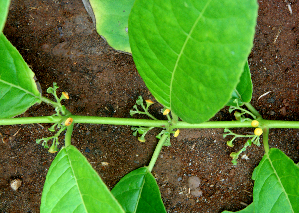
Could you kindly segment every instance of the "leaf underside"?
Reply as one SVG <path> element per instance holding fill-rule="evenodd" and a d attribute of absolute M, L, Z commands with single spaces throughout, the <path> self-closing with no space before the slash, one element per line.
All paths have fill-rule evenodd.
<path fill-rule="evenodd" d="M 227 104 L 233 91 L 236 87 L 253 44 L 254 31 L 256 23 L 257 11 L 258 6 L 256 0 L 235 0 L 217 1 L 205 0 L 199 1 L 195 0 L 191 1 L 167 0 L 162 1 L 154 0 L 136 0 L 129 17 L 129 38 L 133 57 L 137 67 L 138 71 L 149 89 L 158 101 L 185 121 L 191 123 L 198 123 L 206 121 Z"/>
<path fill-rule="evenodd" d="M 71 212 L 83 213 L 108 212 L 124 212 L 120 205 L 110 192 L 109 190 L 87 160 L 74 146 L 70 145 L 70 146 L 62 148 L 53 161 L 47 175 L 45 184 L 43 190 L 41 201 L 41 208 L 40 206 L 41 213 L 56 212 L 62 212 L 66 213 Z"/>
<path fill-rule="evenodd" d="M 115 49 L 120 51 L 127 52 L 131 52 L 129 41 L 128 30 L 128 20 L 130 12 L 134 2 L 134 0 L 116 0 L 112 1 L 102 0 L 89 0 L 89 1 L 94 13 L 96 21 L 96 27 L 98 34 L 105 38 L 109 45 Z"/>
<path fill-rule="evenodd" d="M 31 106 L 40 101 L 40 97 L 41 95 L 38 90 L 34 78 L 34 73 L 30 69 L 17 50 L 6 38 L 2 32 L 0 35 L 0 95 L 0 104 L 1 108 L 0 113 L 0 118 L 7 118 L 15 116 L 20 114 L 24 112 Z"/>
<path fill-rule="evenodd" d="M 253 90 L 252 84 L 250 71 L 249 66 L 247 61 L 244 67 L 244 70 L 241 75 L 240 80 L 236 88 L 236 89 L 233 90 L 232 96 L 230 100 L 227 104 L 229 106 L 236 106 L 236 104 L 234 102 L 235 99 L 239 100 L 238 101 L 239 106 L 240 106 L 247 102 L 248 103 L 251 101 Z"/>
<path fill-rule="evenodd" d="M 143 212 L 152 213 L 161 213 L 166 212 L 165 208 L 163 204 L 158 186 L 153 176 L 146 167 L 143 167 L 133 171 L 128 174 L 119 181 L 116 186 L 112 189 L 112 193 L 122 206 L 126 212 L 135 213 L 145 213 Z"/>

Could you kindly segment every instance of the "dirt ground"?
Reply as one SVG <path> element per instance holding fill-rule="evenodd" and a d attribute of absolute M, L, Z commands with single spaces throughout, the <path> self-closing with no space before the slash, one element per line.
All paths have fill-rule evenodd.
<path fill-rule="evenodd" d="M 65 0 L 33 0 L 29 1 L 13 0 L 4 33 L 20 52 L 36 74 L 45 96 L 47 88 L 55 81 L 60 87 L 59 92 L 67 91 L 71 98 L 64 103 L 73 114 L 118 117 L 130 117 L 129 112 L 139 95 L 148 98 L 154 99 L 138 74 L 131 56 L 114 51 L 96 32 L 92 21 L 80 0 L 69 1 Z M 240 149 L 245 141 L 237 141 L 235 148 L 226 147 L 226 140 L 222 138 L 223 129 L 205 129 L 203 130 L 182 130 L 178 138 L 172 138 L 172 146 L 163 148 L 153 172 L 159 185 L 164 203 L 168 212 L 220 212 L 224 210 L 240 210 L 252 202 L 252 186 L 251 174 L 262 158 L 264 148 L 251 146 L 245 154 L 249 159 L 240 159 L 238 166 L 233 166 L 229 154 Z M 299 0 L 293 0 L 259 0 L 259 14 L 253 50 L 249 58 L 254 88 L 252 103 L 265 119 L 284 120 L 299 120 L 298 81 L 299 75 L 298 63 L 299 53 Z M 1 126 L 0 153 L 0 212 L 7 213 L 29 212 L 34 213 L 39 211 L 42 189 L 48 169 L 55 156 L 36 143 L 36 139 L 51 135 L 47 129 L 51 125 L 45 124 Z M 88 125 L 75 125 L 72 142 L 87 158 L 110 189 L 126 174 L 133 170 L 148 164 L 157 142 L 156 135 L 159 130 L 154 130 L 146 136 L 146 143 L 139 142 L 128 126 Z M 299 159 L 299 130 L 276 129 L 270 131 L 270 147 L 278 147 L 297 163 Z M 53 109 L 44 104 L 31 107 L 23 116 L 40 116 L 53 114 Z M 226 107 L 211 120 L 233 120 Z M 10 188 L 10 181 L 16 178 L 22 179 L 22 185 L 16 192 Z M 189 191 L 189 180 L 199 183 L 199 189 L 195 192 Z M 159 110 L 162 107 L 157 104 L 152 110 L 155 115 L 161 117 Z M 238 132 L 243 133 L 251 130 L 241 128 Z M 105 167 L 101 162 L 108 162 Z M 270 92 L 262 97 L 266 92 Z"/>

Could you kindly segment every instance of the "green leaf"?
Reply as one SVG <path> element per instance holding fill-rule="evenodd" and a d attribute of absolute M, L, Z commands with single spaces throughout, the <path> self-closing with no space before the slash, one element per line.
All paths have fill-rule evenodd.
<path fill-rule="evenodd" d="M 255 205 L 251 204 L 249 205 L 244 209 L 236 212 L 239 213 L 254 213 L 254 206 Z M 233 213 L 230 211 L 224 211 L 221 213 Z"/>
<path fill-rule="evenodd" d="M 34 78 L 34 73 L 30 69 L 19 53 L 13 45 L 6 38 L 2 32 L 0 35 L 0 100 L 0 104 L 1 108 L 0 113 L 0 118 L 7 118 L 15 116 L 24 112 L 31 106 L 40 101 L 41 95 L 38 90 Z"/>
<path fill-rule="evenodd" d="M 131 52 L 129 41 L 128 30 L 128 20 L 131 9 L 134 3 L 134 0 L 115 0 L 111 1 L 103 0 L 89 0 L 89 1 L 94 13 L 96 21 L 96 27 L 98 34 L 105 38 L 110 46 L 117 50 L 125 52 Z"/>
<path fill-rule="evenodd" d="M 47 175 L 45 184 L 43 190 L 41 201 L 41 208 L 40 206 L 41 213 L 56 212 L 61 212 L 65 213 L 72 212 L 84 213 L 107 212 L 111 213 L 114 212 L 124 212 L 120 205 L 87 160 L 74 146 L 70 145 L 70 146 L 62 148 L 52 163 Z"/>
<path fill-rule="evenodd" d="M 129 17 L 129 37 L 133 58 L 140 74 L 149 89 L 158 101 L 185 121 L 191 123 L 199 123 L 208 120 L 226 104 L 231 97 L 232 91 L 236 88 L 248 56 L 252 48 L 256 22 L 258 6 L 256 0 L 227 0 L 223 1 L 201 0 L 189 0 L 185 1 L 177 0 L 136 0 Z"/>
<path fill-rule="evenodd" d="M 233 90 L 232 96 L 230 100 L 227 104 L 229 106 L 235 106 L 237 105 L 233 102 L 236 98 L 238 101 L 239 106 L 240 106 L 244 104 L 244 102 L 248 102 L 247 103 L 251 101 L 253 89 L 252 84 L 250 71 L 249 66 L 247 61 L 244 67 L 244 70 L 240 78 L 240 80 L 235 90 Z"/>
<path fill-rule="evenodd" d="M 7 15 L 9 10 L 10 0 L 1 0 L 0 3 L 0 30 L 1 30 L 0 32 L 2 32 L 6 21 Z"/>
<path fill-rule="evenodd" d="M 299 212 L 299 169 L 294 162 L 281 151 L 278 149 L 271 148 L 268 154 L 265 154 L 263 158 L 256 169 L 255 169 L 252 177 L 255 181 L 254 185 L 253 194 L 254 212 L 267 213 L 274 213 L 278 212 L 289 213 Z"/>
<path fill-rule="evenodd" d="M 128 174 L 122 178 L 112 190 L 112 193 L 122 206 L 125 212 L 135 213 L 150 213 L 154 212 L 159 213 L 166 212 L 165 208 L 163 204 L 158 186 L 153 176 L 146 167 L 143 167 L 133 171 Z"/>

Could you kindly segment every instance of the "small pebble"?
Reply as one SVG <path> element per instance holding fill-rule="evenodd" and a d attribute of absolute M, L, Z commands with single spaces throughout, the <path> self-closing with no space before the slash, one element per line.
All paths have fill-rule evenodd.
<path fill-rule="evenodd" d="M 241 158 L 247 160 L 249 160 L 249 157 L 245 154 L 243 154 Z"/>
<path fill-rule="evenodd" d="M 198 177 L 194 176 L 192 176 L 188 178 L 188 184 L 190 192 L 190 194 L 197 197 L 201 197 L 203 193 L 201 189 L 199 187 L 201 181 Z"/>
<path fill-rule="evenodd" d="M 110 164 L 107 162 L 101 162 L 101 165 L 104 166 L 108 166 Z"/>
<path fill-rule="evenodd" d="M 188 178 L 188 185 L 191 190 L 193 189 L 197 189 L 195 188 L 199 187 L 200 183 L 201 182 L 199 178 L 195 176 L 192 176 Z"/>
<path fill-rule="evenodd" d="M 21 186 L 22 182 L 23 181 L 19 179 L 15 179 L 11 181 L 10 184 L 11 188 L 15 191 L 17 191 L 20 186 Z"/>
<path fill-rule="evenodd" d="M 267 99 L 267 102 L 270 103 L 274 103 L 275 102 L 275 98 L 271 97 L 272 98 Z"/>
<path fill-rule="evenodd" d="M 193 196 L 200 197 L 202 196 L 203 192 L 201 190 L 197 189 L 195 190 L 191 190 L 191 192 L 190 192 Z"/>

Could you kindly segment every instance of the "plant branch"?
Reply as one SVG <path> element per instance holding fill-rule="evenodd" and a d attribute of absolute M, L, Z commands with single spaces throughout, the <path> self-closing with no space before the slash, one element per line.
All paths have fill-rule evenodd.
<path fill-rule="evenodd" d="M 69 126 L 68 125 L 67 130 L 65 136 L 65 147 L 69 146 L 70 144 L 71 146 L 71 136 L 73 131 L 74 123 L 74 122 Z"/>
<path fill-rule="evenodd" d="M 75 123 L 105 124 L 114 125 L 142 126 L 166 128 L 170 123 L 166 120 L 137 119 L 131 118 L 123 118 L 105 117 L 87 116 L 69 115 L 67 116 L 51 116 L 33 117 L 11 118 L 6 118 L 0 119 L 0 125 L 12 125 L 21 124 L 44 123 L 56 123 L 66 119 L 69 117 L 73 118 Z M 248 127 L 253 128 L 250 121 L 246 121 L 242 122 L 238 121 L 211 121 L 205 122 L 198 124 L 190 124 L 182 121 L 178 121 L 176 125 L 172 125 L 172 129 L 179 128 L 243 128 Z M 259 124 L 265 125 L 269 128 L 299 128 L 299 121 L 290 121 L 268 120 L 262 120 Z"/>
<path fill-rule="evenodd" d="M 263 130 L 263 143 L 266 155 L 269 151 L 269 145 L 268 141 L 269 135 L 269 129 L 268 127 L 264 127 Z"/>
<path fill-rule="evenodd" d="M 143 112 L 139 111 L 138 114 L 142 114 L 146 115 L 154 120 L 159 120 L 156 118 L 148 112 L 147 111 Z"/>
<path fill-rule="evenodd" d="M 245 105 L 257 118 L 258 119 L 262 119 L 262 117 L 258 111 L 249 103 L 245 103 Z"/>
<path fill-rule="evenodd" d="M 152 156 L 151 160 L 148 167 L 148 170 L 151 172 L 154 166 L 157 159 L 162 148 L 164 143 L 169 136 L 169 134 L 163 134 L 163 135 L 159 141 Z"/>
<path fill-rule="evenodd" d="M 54 108 L 57 107 L 61 107 L 61 105 L 60 104 L 49 99 L 42 96 L 40 99 L 42 100 L 40 101 L 42 101 L 53 106 Z"/>

